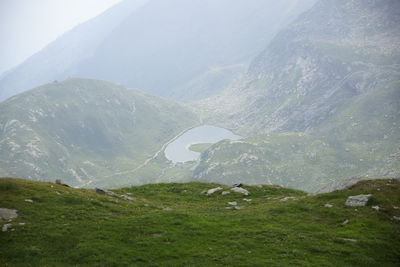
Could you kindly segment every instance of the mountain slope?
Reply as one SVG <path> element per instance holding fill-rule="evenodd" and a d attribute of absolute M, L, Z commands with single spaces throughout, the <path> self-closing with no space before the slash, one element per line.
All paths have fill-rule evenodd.
<path fill-rule="evenodd" d="M 224 167 L 224 163 L 232 163 L 239 155 L 235 154 L 235 149 L 241 144 L 233 145 L 222 143 L 215 147 L 219 152 L 220 158 L 204 155 L 202 166 L 196 177 L 209 181 L 222 182 L 238 182 L 237 179 L 252 179 L 258 182 L 266 182 L 270 179 L 277 183 L 309 190 L 316 186 L 315 174 L 319 174 L 320 178 L 317 183 L 326 183 L 331 179 L 345 178 L 355 176 L 396 177 L 400 175 L 400 136 L 399 132 L 400 118 L 400 72 L 398 67 L 400 63 L 400 1 L 363 1 L 359 0 L 345 1 L 333 1 L 321 0 L 317 4 L 284 30 L 277 35 L 264 52 L 253 61 L 247 74 L 219 95 L 199 102 L 198 111 L 203 115 L 206 122 L 224 126 L 243 135 L 262 135 L 268 133 L 276 133 L 276 139 L 285 138 L 287 143 L 295 144 L 294 148 L 277 148 L 276 152 L 281 161 L 276 163 L 270 163 L 270 155 L 261 156 L 258 167 L 264 170 L 272 169 L 284 175 L 280 177 L 267 171 L 261 174 L 245 164 L 231 166 L 234 170 L 230 173 L 230 165 Z M 336 152 L 328 156 L 320 163 L 291 161 L 297 152 L 297 144 L 301 147 L 305 144 L 312 148 L 311 140 L 317 140 Z M 265 144 L 270 138 L 260 137 L 256 142 L 268 152 L 273 148 L 275 144 Z M 252 155 L 251 151 L 241 150 L 242 154 Z M 303 135 L 285 135 L 292 132 L 303 133 Z M 305 172 L 296 172 L 296 168 L 309 170 Z M 225 179 L 217 174 L 227 173 Z M 299 155 L 307 160 L 307 154 Z"/>
<path fill-rule="evenodd" d="M 221 266 L 398 266 L 400 257 L 399 243 L 400 223 L 393 218 L 399 216 L 400 196 L 400 183 L 395 180 L 364 181 L 348 189 L 309 197 L 303 192 L 272 186 L 253 187 L 243 186 L 250 191 L 251 202 L 243 201 L 243 195 L 236 193 L 222 196 L 220 191 L 208 197 L 202 192 L 218 185 L 197 183 L 179 184 L 159 184 L 113 190 L 118 194 L 131 194 L 134 201 L 130 202 L 117 197 L 97 194 L 89 190 L 79 190 L 48 183 L 42 183 L 12 179 L 0 179 L 0 208 L 17 209 L 19 217 L 9 222 L 0 221 L 1 225 L 11 223 L 9 231 L 0 233 L 0 258 L 5 266 Z M 347 197 L 359 194 L 374 194 L 371 203 L 364 207 L 345 207 Z M 226 209 L 232 200 L 245 207 L 240 210 Z M 380 210 L 374 210 L 370 206 L 379 206 Z M 24 200 L 31 199 L 32 204 Z M 226 191 L 230 188 L 222 186 Z"/>
<path fill-rule="evenodd" d="M 174 102 L 151 96 L 104 81 L 80 79 L 69 79 L 63 82 L 49 84 L 16 96 L 0 104 L 0 176 L 8 176 L 12 175 L 34 180 L 60 178 L 73 185 L 103 185 L 116 186 L 121 183 L 128 184 L 136 183 L 130 179 L 129 173 L 155 154 L 164 144 L 185 129 L 197 124 L 197 118 L 193 113 Z"/>
<path fill-rule="evenodd" d="M 220 95 L 203 102 L 201 108 L 210 110 L 210 121 L 219 122 L 245 134 L 263 133 L 273 131 L 304 131 L 317 127 L 319 123 L 341 111 L 340 106 L 350 99 L 354 100 L 367 94 L 377 94 L 373 91 L 397 90 L 400 77 L 398 66 L 400 62 L 400 14 L 398 1 L 364 1 L 358 0 L 333 2 L 322 0 L 287 28 L 279 33 L 264 52 L 253 61 L 247 75 Z"/>
<path fill-rule="evenodd" d="M 309 8 L 316 0 L 285 0 L 281 1 L 265 0 L 218 0 L 194 0 L 190 1 L 176 0 L 165 1 L 161 0 L 151 0 L 139 9 L 137 5 L 146 1 L 125 0 L 118 6 L 95 19 L 72 30 L 5 76 L 0 82 L 0 101 L 18 93 L 42 84 L 71 77 L 85 77 L 113 81 L 157 95 L 168 96 L 173 92 L 174 97 L 189 100 L 204 97 L 197 92 L 192 96 L 188 94 L 187 87 L 181 88 L 186 84 L 193 84 L 215 67 L 227 70 L 222 76 L 230 75 L 227 66 L 238 64 L 245 64 L 261 50 L 281 27 Z M 203 83 L 192 85 L 195 89 Z M 213 90 L 217 91 L 222 89 L 218 86 Z"/>

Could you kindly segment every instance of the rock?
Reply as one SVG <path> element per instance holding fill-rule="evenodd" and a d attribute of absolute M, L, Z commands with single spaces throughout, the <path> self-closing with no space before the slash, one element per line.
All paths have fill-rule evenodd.
<path fill-rule="evenodd" d="M 2 231 L 5 232 L 13 225 L 11 224 L 4 224 L 2 227 Z"/>
<path fill-rule="evenodd" d="M 239 187 L 234 187 L 230 189 L 232 190 L 231 191 L 238 193 L 240 193 L 246 195 L 246 196 L 250 194 L 249 191 L 243 188 Z"/>
<path fill-rule="evenodd" d="M 393 206 L 394 209 L 400 209 L 398 206 Z"/>
<path fill-rule="evenodd" d="M 325 204 L 324 207 L 331 208 L 334 206 L 330 204 Z"/>
<path fill-rule="evenodd" d="M 71 187 L 69 185 L 62 183 L 62 180 L 61 179 L 57 179 L 55 182 L 56 184 L 67 187 Z"/>
<path fill-rule="evenodd" d="M 23 226 L 27 223 L 21 223 L 23 222 L 19 223 L 18 225 Z"/>
<path fill-rule="evenodd" d="M 393 216 L 393 220 L 398 221 L 400 221 L 400 216 Z"/>
<path fill-rule="evenodd" d="M 167 207 L 162 209 L 165 211 L 172 211 L 174 209 Z"/>
<path fill-rule="evenodd" d="M 214 193 L 223 189 L 224 188 L 218 187 L 217 188 L 213 188 L 208 190 L 206 193 L 207 196 L 208 194 L 208 196 L 213 194 Z"/>
<path fill-rule="evenodd" d="M 117 196 L 114 192 L 99 188 L 95 188 L 95 192 L 99 194 L 106 194 L 110 196 L 115 196 L 113 197 Z"/>
<path fill-rule="evenodd" d="M 346 238 L 342 238 L 342 240 L 352 242 L 356 243 L 354 242 L 358 242 L 358 240 L 354 239 Z"/>
<path fill-rule="evenodd" d="M 25 202 L 33 203 L 34 201 L 30 199 L 25 199 Z"/>
<path fill-rule="evenodd" d="M 228 191 L 224 191 L 220 194 L 225 195 L 227 195 L 231 193 Z"/>
<path fill-rule="evenodd" d="M 244 206 L 235 206 L 233 207 L 235 210 L 239 210 L 244 209 Z"/>
<path fill-rule="evenodd" d="M 95 192 L 99 194 L 106 194 L 105 190 L 99 188 L 95 188 Z"/>
<path fill-rule="evenodd" d="M 346 206 L 353 206 L 351 207 L 358 206 L 366 206 L 368 202 L 372 197 L 372 195 L 370 194 L 366 195 L 349 196 L 347 199 L 345 203 Z"/>
<path fill-rule="evenodd" d="M 243 201 L 250 202 L 253 200 L 251 199 L 243 198 Z"/>
<path fill-rule="evenodd" d="M 151 236 L 156 237 L 160 237 L 163 235 L 160 233 L 152 233 Z"/>
<path fill-rule="evenodd" d="M 241 183 L 236 184 L 232 185 L 232 187 L 241 187 L 244 185 Z"/>
<path fill-rule="evenodd" d="M 231 202 L 228 202 L 229 205 L 236 206 L 237 204 L 237 202 L 235 201 Z"/>
<path fill-rule="evenodd" d="M 350 222 L 348 221 L 350 220 L 346 219 L 341 223 L 344 225 L 348 224 Z"/>
<path fill-rule="evenodd" d="M 297 198 L 294 197 L 285 197 L 279 201 L 284 202 L 289 200 L 293 200 Z"/>
<path fill-rule="evenodd" d="M 126 195 L 121 195 L 120 197 L 125 200 L 127 201 L 131 201 L 132 203 L 133 200 L 130 196 Z"/>
<path fill-rule="evenodd" d="M 16 218 L 18 217 L 17 210 L 10 209 L 4 208 L 0 208 L 0 219 L 6 220 L 10 220 L 14 218 Z"/>
<path fill-rule="evenodd" d="M 381 210 L 380 209 L 380 207 L 378 206 L 372 206 L 372 210 L 373 209 L 377 211 Z"/>

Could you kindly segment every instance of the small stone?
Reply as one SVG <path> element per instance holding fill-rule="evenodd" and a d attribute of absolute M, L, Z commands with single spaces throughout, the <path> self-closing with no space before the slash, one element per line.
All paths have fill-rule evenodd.
<path fill-rule="evenodd" d="M 55 182 L 56 184 L 67 187 L 71 187 L 69 185 L 62 183 L 63 182 L 59 179 L 58 178 Z"/>
<path fill-rule="evenodd" d="M 33 203 L 34 201 L 30 199 L 25 199 L 25 202 Z"/>
<path fill-rule="evenodd" d="M 218 187 L 217 188 L 213 188 L 208 190 L 206 193 L 207 196 L 208 194 L 208 196 L 213 194 L 218 191 L 222 190 L 224 188 Z"/>
<path fill-rule="evenodd" d="M 243 201 L 250 202 L 253 200 L 251 199 L 243 198 Z"/>
<path fill-rule="evenodd" d="M 246 196 L 250 194 L 249 191 L 243 188 L 239 187 L 234 187 L 230 189 L 232 190 L 231 191 L 238 193 L 240 193 L 246 195 Z"/>
<path fill-rule="evenodd" d="M 350 222 L 348 221 L 350 220 L 346 219 L 341 223 L 344 225 L 348 224 Z"/>
<path fill-rule="evenodd" d="M 354 239 L 346 238 L 342 238 L 342 240 L 352 242 L 356 243 L 354 242 L 358 242 L 358 240 Z"/>
<path fill-rule="evenodd" d="M 116 197 L 117 196 L 114 192 L 99 188 L 95 188 L 95 192 L 99 194 L 107 194 L 107 195 Z"/>
<path fill-rule="evenodd" d="M 232 185 L 232 187 L 241 187 L 244 185 L 241 183 L 236 184 Z"/>
<path fill-rule="evenodd" d="M 14 218 L 16 218 L 18 217 L 17 210 L 10 209 L 4 208 L 0 208 L 0 219 L 6 220 L 10 220 Z"/>
<path fill-rule="evenodd" d="M 245 208 L 242 206 L 236 206 L 232 207 L 236 210 L 240 210 Z"/>
<path fill-rule="evenodd" d="M 165 211 L 172 211 L 174 209 L 167 207 L 162 209 Z"/>
<path fill-rule="evenodd" d="M 393 206 L 394 209 L 400 209 L 398 206 Z"/>
<path fill-rule="evenodd" d="M 372 195 L 370 194 L 366 195 L 349 196 L 347 199 L 345 203 L 346 206 L 366 206 L 368 202 L 372 197 Z"/>
<path fill-rule="evenodd" d="M 121 195 L 120 197 L 125 200 L 128 201 L 132 202 L 133 200 L 130 196 L 126 195 Z"/>
<path fill-rule="evenodd" d="M 229 205 L 236 206 L 237 204 L 237 202 L 235 201 L 231 202 L 228 202 Z"/>
<path fill-rule="evenodd" d="M 23 226 L 27 223 L 21 223 L 23 222 L 19 223 L 20 226 Z"/>
<path fill-rule="evenodd" d="M 2 227 L 2 232 L 6 232 L 12 225 L 13 224 L 4 224 Z"/>
<path fill-rule="evenodd" d="M 54 192 L 58 195 L 61 195 L 61 193 L 57 191 Z"/>
<path fill-rule="evenodd" d="M 228 191 L 224 191 L 220 194 L 225 195 L 227 195 L 231 193 Z"/>
<path fill-rule="evenodd" d="M 156 237 L 160 237 L 163 235 L 160 233 L 154 233 L 152 234 L 151 235 L 151 236 Z"/>
<path fill-rule="evenodd" d="M 324 205 L 324 207 L 331 208 L 334 206 L 332 204 L 328 204 L 328 203 Z"/>
<path fill-rule="evenodd" d="M 284 202 L 290 200 L 294 200 L 297 198 L 293 197 L 285 197 L 279 201 Z"/>
<path fill-rule="evenodd" d="M 400 216 L 393 216 L 393 220 L 398 221 L 400 221 Z"/>
<path fill-rule="evenodd" d="M 95 192 L 99 194 L 106 194 L 105 190 L 104 190 L 100 188 L 95 188 Z"/>
<path fill-rule="evenodd" d="M 380 209 L 380 207 L 378 206 L 372 206 L 372 210 L 373 209 L 377 211 L 381 210 Z"/>

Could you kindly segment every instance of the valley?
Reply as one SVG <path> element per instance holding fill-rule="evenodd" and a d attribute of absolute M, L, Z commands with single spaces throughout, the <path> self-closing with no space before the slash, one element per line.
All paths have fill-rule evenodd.
<path fill-rule="evenodd" d="M 400 0 L 121 0 L 105 12 L 65 33 L 21 64 L 0 75 L 0 266 L 325 266 L 400 266 Z M 36 0 L 38 8 L 47 1 Z"/>

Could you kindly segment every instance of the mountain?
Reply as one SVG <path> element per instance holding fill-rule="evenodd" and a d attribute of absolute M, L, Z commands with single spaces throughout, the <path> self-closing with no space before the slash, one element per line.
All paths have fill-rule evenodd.
<path fill-rule="evenodd" d="M 9 222 L 0 220 L 0 226 L 8 228 L 6 232 L 1 232 L 0 245 L 0 257 L 4 266 L 228 266 L 399 266 L 399 245 L 400 240 L 399 207 L 400 184 L 398 180 L 386 180 L 364 181 L 344 190 L 313 196 L 300 191 L 272 186 L 244 186 L 251 194 L 246 197 L 239 193 L 221 194 L 222 190 L 207 197 L 203 192 L 217 186 L 227 191 L 231 188 L 221 185 L 196 183 L 158 184 L 112 190 L 116 195 L 97 194 L 92 190 L 73 189 L 54 184 L 11 179 L 0 179 L 0 207 L 17 210 L 18 217 Z M 346 198 L 361 194 L 372 194 L 373 198 L 367 206 L 353 208 L 345 206 Z M 234 210 L 228 202 L 234 202 L 243 209 Z"/>
<path fill-rule="evenodd" d="M 400 175 L 400 137 L 399 133 L 400 117 L 400 72 L 398 66 L 400 62 L 400 1 L 321 0 L 275 37 L 266 49 L 252 62 L 248 72 L 221 93 L 197 103 L 198 111 L 207 123 L 223 126 L 245 136 L 261 135 L 238 143 L 220 143 L 203 154 L 202 161 L 194 176 L 206 181 L 229 182 L 251 179 L 257 182 L 271 182 L 308 190 L 339 177 L 335 172 L 340 173 L 343 178 L 354 176 L 380 176 L 395 177 Z M 245 155 L 259 158 L 249 165 L 237 161 Z M 307 158 L 310 151 L 318 160 Z"/>
<path fill-rule="evenodd" d="M 85 79 L 70 79 L 49 84 L 18 95 L 0 103 L 0 176 L 17 176 L 23 178 L 37 180 L 61 179 L 74 186 L 97 186 L 101 185 L 116 186 L 120 184 L 135 184 L 129 174 L 142 165 L 162 148 L 165 143 L 184 130 L 199 123 L 196 115 L 174 102 L 141 93 L 109 82 Z"/>
<path fill-rule="evenodd" d="M 152 0 L 148 1 L 125 0 L 120 4 L 94 19 L 70 31 L 0 79 L 0 101 L 34 87 L 57 80 L 62 80 L 68 77 L 83 77 L 114 81 L 132 88 L 136 88 L 154 94 L 188 100 L 199 99 L 217 92 L 230 82 L 226 81 L 218 84 L 214 81 L 220 77 L 225 80 L 242 69 L 231 67 L 247 64 L 272 38 L 279 29 L 294 19 L 297 15 L 311 6 L 316 0 L 284 0 L 280 1 L 268 0 L 194 0 L 190 1 L 178 0 Z M 202 94 L 200 89 L 209 84 L 214 84 L 212 89 Z M 191 95 L 190 90 L 196 91 Z"/>

